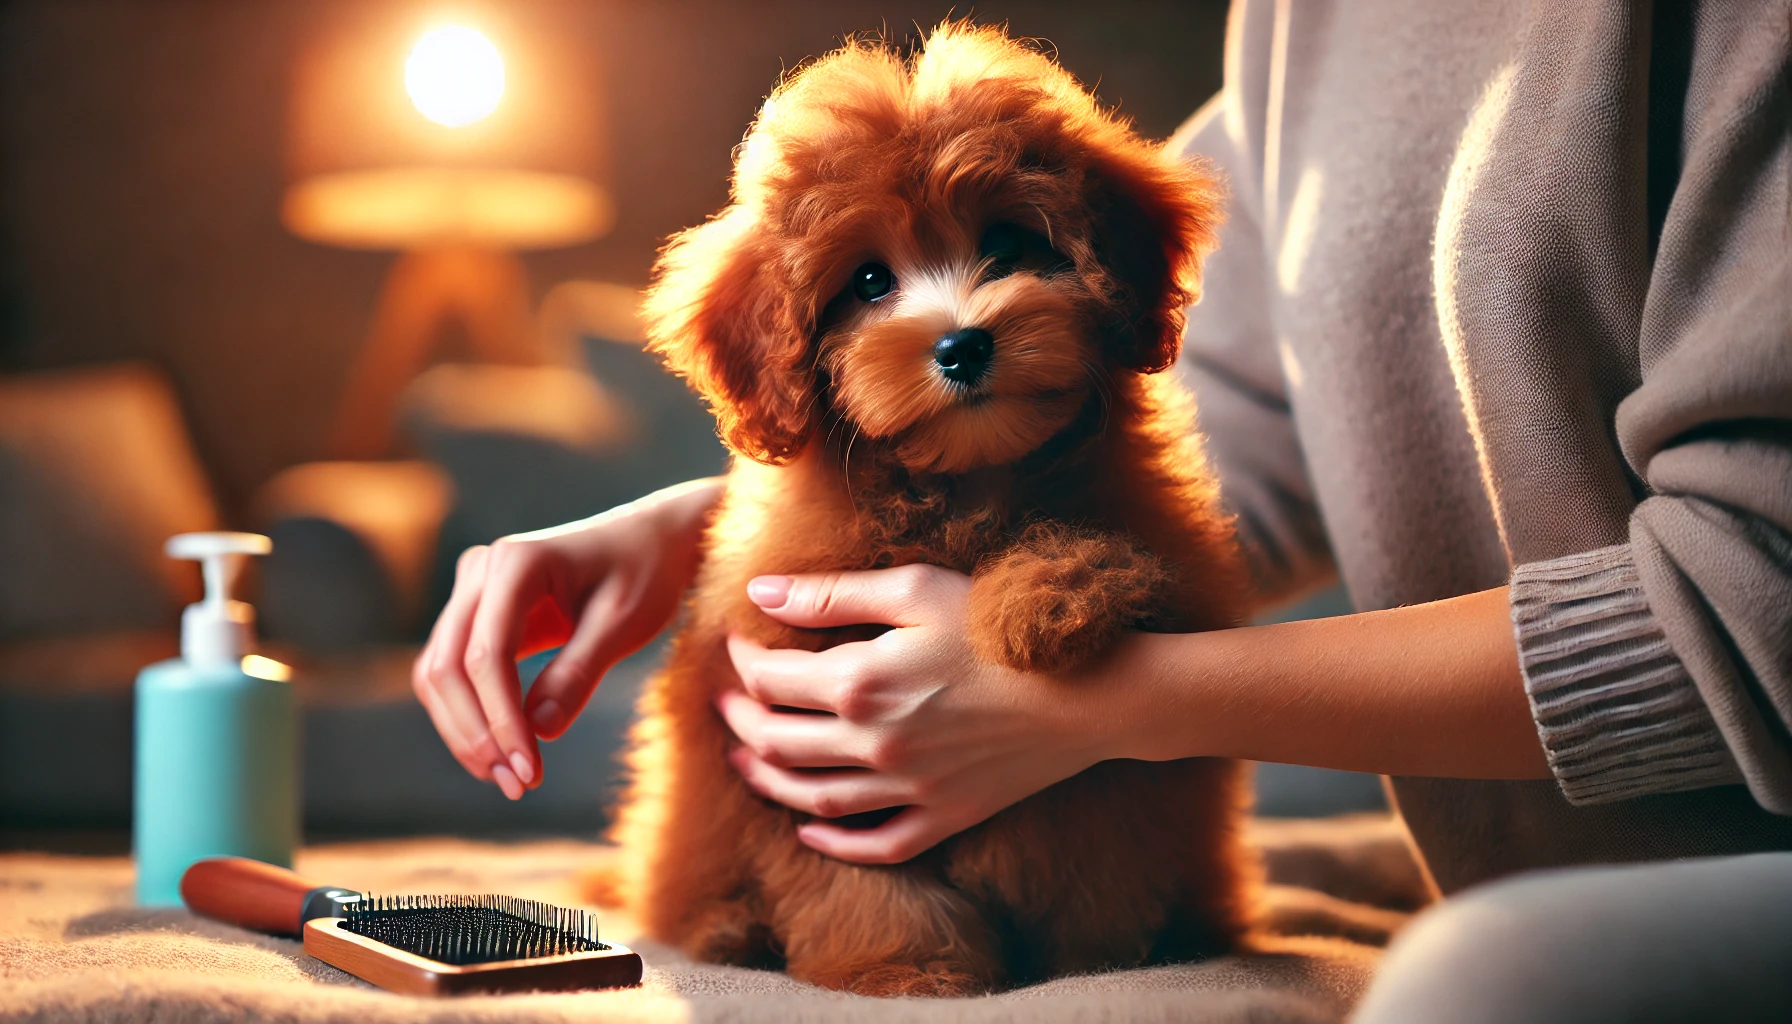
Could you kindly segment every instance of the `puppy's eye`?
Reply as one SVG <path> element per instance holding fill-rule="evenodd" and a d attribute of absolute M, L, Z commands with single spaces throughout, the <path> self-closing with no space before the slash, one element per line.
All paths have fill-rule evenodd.
<path fill-rule="evenodd" d="M 885 265 L 869 261 L 857 268 L 852 274 L 852 286 L 854 294 L 861 300 L 867 302 L 874 302 L 886 296 L 894 289 L 896 281 L 892 271 Z"/>
<path fill-rule="evenodd" d="M 1020 261 L 1025 252 L 1025 236 L 1022 229 L 1011 224 L 998 223 L 989 227 L 982 235 L 979 244 L 980 257 L 992 260 L 998 264 L 1012 264 Z"/>

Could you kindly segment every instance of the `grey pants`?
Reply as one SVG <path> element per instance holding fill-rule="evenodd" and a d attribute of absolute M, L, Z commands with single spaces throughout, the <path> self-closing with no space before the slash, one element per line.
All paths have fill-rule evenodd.
<path fill-rule="evenodd" d="M 1355 1024 L 1597 1024 L 1638 1021 L 1792 1022 L 1792 852 L 1627 866 L 1566 869 L 1534 873 L 1465 891 L 1420 915 L 1394 942 L 1354 1019 Z"/>

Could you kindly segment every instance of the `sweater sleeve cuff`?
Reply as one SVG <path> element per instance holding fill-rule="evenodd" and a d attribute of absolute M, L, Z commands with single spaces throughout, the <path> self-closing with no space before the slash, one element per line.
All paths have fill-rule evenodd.
<path fill-rule="evenodd" d="M 1548 762 L 1567 800 L 1574 805 L 1605 803 L 1651 794 L 1740 782 L 1740 773 L 1695 685 L 1651 612 L 1628 543 L 1519 566 L 1510 580 L 1510 604 L 1524 682 Z"/>

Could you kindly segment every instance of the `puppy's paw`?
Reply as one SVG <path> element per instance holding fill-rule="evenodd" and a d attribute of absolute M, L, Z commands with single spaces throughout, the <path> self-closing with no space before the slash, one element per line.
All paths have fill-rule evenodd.
<path fill-rule="evenodd" d="M 878 998 L 909 997 L 949 998 L 983 994 L 995 990 L 995 984 L 972 964 L 945 960 L 938 960 L 922 964 L 882 963 L 873 965 L 841 966 L 805 970 L 797 964 L 791 964 L 791 974 L 801 980 L 825 987 Z"/>
<path fill-rule="evenodd" d="M 775 951 L 771 929 L 743 901 L 721 901 L 708 908 L 691 923 L 681 945 L 692 958 L 700 961 L 774 970 L 783 964 Z"/>
<path fill-rule="evenodd" d="M 1061 671 L 1088 661 L 1110 646 L 1124 629 L 1147 624 L 1169 599 L 1173 584 L 1172 572 L 1155 556 L 1119 535 L 1084 532 L 1050 524 L 1038 524 L 1028 529 L 1011 549 L 978 567 L 973 579 L 969 629 L 973 648 L 980 657 L 1026 671 Z"/>

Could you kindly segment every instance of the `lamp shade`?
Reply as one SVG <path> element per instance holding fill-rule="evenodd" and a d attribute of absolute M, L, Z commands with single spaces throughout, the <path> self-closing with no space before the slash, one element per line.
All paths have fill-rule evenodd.
<path fill-rule="evenodd" d="M 315 242 L 361 249 L 401 249 L 463 244 L 510 249 L 561 247 L 598 238 L 612 226 L 614 210 L 608 189 L 605 117 L 601 76 L 576 34 L 552 20 L 566 9 L 557 5 L 492 4 L 455 9 L 399 3 L 320 4 L 314 30 L 298 51 L 289 92 L 287 135 L 288 181 L 281 218 L 292 233 Z M 430 118 L 440 115 L 422 95 L 415 61 L 407 88 L 407 63 L 432 31 L 451 38 L 484 38 L 502 61 L 500 91 L 476 99 L 468 123 L 451 126 Z M 451 55 L 434 69 L 441 87 L 493 87 L 491 66 L 475 61 L 462 72 Z"/>

